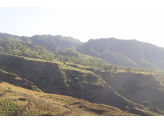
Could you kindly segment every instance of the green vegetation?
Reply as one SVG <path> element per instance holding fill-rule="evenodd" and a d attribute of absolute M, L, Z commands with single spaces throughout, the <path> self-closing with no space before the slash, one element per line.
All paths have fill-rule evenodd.
<path fill-rule="evenodd" d="M 145 107 L 149 106 L 148 105 L 148 102 L 147 101 L 143 101 L 144 108 Z"/>
<path fill-rule="evenodd" d="M 114 71 L 116 72 L 119 68 L 116 64 L 114 67 Z"/>
<path fill-rule="evenodd" d="M 0 115 L 24 115 L 22 116 L 35 115 L 134 115 L 127 112 L 134 113 L 138 115 L 159 115 L 152 112 L 163 114 L 164 106 L 162 102 L 164 101 L 162 97 L 164 93 L 164 71 L 158 69 L 163 65 L 162 56 L 157 54 L 163 52 L 163 49 L 155 50 L 159 48 L 149 45 L 149 49 L 146 45 L 141 46 L 135 41 L 126 41 L 123 43 L 116 39 L 100 39 L 106 43 L 100 43 L 99 39 L 89 41 L 83 44 L 78 40 L 69 37 L 45 35 L 37 35 L 30 37 L 7 35 L 9 34 L 0 34 L 0 97 L 1 95 L 0 105 L 3 110 L 0 110 Z M 151 57 L 152 50 L 156 56 L 154 61 Z M 119 110 L 114 107 L 100 105 L 105 104 L 115 106 L 121 109 Z M 99 104 L 91 104 L 83 101 L 85 100 Z M 63 97 L 61 95 L 65 95 L 71 96 L 75 98 Z M 51 93 L 62 94 L 59 95 L 47 94 L 45 93 Z M 111 109 L 117 111 L 117 113 L 111 113 Z M 29 91 L 30 91 L 36 94 L 28 95 Z M 15 91 L 23 91 L 23 93 L 19 93 Z M 27 105 L 32 105 L 28 108 L 25 108 Z M 23 90 L 24 87 L 25 88 L 30 90 Z M 127 110 L 125 112 L 120 111 L 122 110 Z M 13 85 L 19 86 L 18 88 Z M 145 50 L 149 50 L 146 53 Z M 82 100 L 78 100 L 79 97 Z M 25 94 L 24 91 L 28 92 Z"/>
<path fill-rule="evenodd" d="M 0 39 L 0 53 L 5 53 L 14 55 L 19 56 L 24 56 L 26 57 L 37 58 L 51 60 L 52 62 L 54 55 L 52 54 L 48 51 L 41 47 L 39 47 L 29 42 L 18 41 L 11 39 Z"/>
<path fill-rule="evenodd" d="M 68 116 L 97 116 L 101 115 L 110 116 L 135 116 L 135 114 L 124 112 L 117 108 L 112 106 L 102 104 L 90 103 L 84 100 L 80 99 L 73 98 L 68 96 L 64 96 L 55 94 L 50 94 L 32 91 L 11 85 L 11 84 L 4 83 L 0 85 L 0 97 L 1 95 L 0 102 L 0 115 L 3 116 L 57 116 L 55 115 L 63 116 L 67 115 Z M 9 87 L 13 88 L 13 91 L 8 92 L 4 91 L 4 90 Z"/>
<path fill-rule="evenodd" d="M 125 108 L 128 112 L 129 108 L 128 105 L 127 107 L 126 105 Z"/>
<path fill-rule="evenodd" d="M 128 73 L 132 72 L 132 67 L 128 67 L 127 70 L 127 72 L 130 72 Z"/>
<path fill-rule="evenodd" d="M 15 100 L 9 99 L 4 99 L 0 101 L 0 115 L 3 116 L 7 116 L 11 115 L 14 111 L 20 108 L 21 107 L 17 105 L 14 101 Z"/>
<path fill-rule="evenodd" d="M 116 64 L 120 66 L 124 66 L 129 67 L 127 66 L 134 67 L 142 67 L 152 69 L 163 69 L 163 61 L 162 63 L 163 58 L 164 48 L 163 48 L 150 44 L 134 40 L 121 40 L 113 38 L 102 38 L 98 39 L 92 39 L 78 47 L 77 50 L 78 52 L 86 54 L 92 56 L 100 58 L 107 61 L 111 64 Z M 96 52 L 94 53 L 90 52 L 92 51 Z"/>

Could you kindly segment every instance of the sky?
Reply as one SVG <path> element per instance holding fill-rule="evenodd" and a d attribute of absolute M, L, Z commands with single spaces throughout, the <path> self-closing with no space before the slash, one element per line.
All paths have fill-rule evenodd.
<path fill-rule="evenodd" d="M 24 36 L 29 36 L 47 34 L 55 35 L 70 36 L 83 42 L 87 42 L 89 39 L 108 38 L 113 37 L 119 39 L 134 39 L 140 41 L 146 42 L 157 45 L 157 46 L 164 47 L 164 33 L 163 35 L 164 29 L 164 8 L 161 7 L 159 3 L 157 6 L 149 1 L 149 6 L 144 6 L 148 4 L 143 2 L 140 4 L 134 3 L 141 6 L 136 6 L 133 4 L 128 5 L 120 1 L 119 0 L 120 4 L 116 3 L 118 2 L 113 3 L 109 2 L 109 3 L 102 6 L 95 2 L 96 6 L 88 6 L 91 4 L 85 4 L 87 6 L 79 6 L 79 4 L 71 6 L 73 2 L 65 2 L 65 5 L 64 1 L 59 3 L 53 2 L 54 7 L 50 6 L 53 4 L 46 4 L 42 3 L 41 6 L 38 6 L 38 3 L 35 3 L 33 8 L 33 4 L 17 4 L 13 7 L 11 3 L 0 7 L 0 33 L 7 33 L 15 35 Z M 92 5 L 94 4 L 91 2 Z M 80 4 L 85 5 L 81 3 L 80 3 Z"/>

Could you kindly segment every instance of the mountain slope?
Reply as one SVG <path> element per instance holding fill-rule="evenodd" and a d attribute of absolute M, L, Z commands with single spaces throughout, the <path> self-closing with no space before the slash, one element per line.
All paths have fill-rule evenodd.
<path fill-rule="evenodd" d="M 83 70 L 64 65 L 63 63 L 54 62 L 54 63 L 47 62 L 43 60 L 29 58 L 13 57 L 15 56 L 1 54 L 0 57 L 0 67 L 3 69 L 12 73 L 15 73 L 21 77 L 27 79 L 32 82 L 40 89 L 44 92 L 49 93 L 61 94 L 83 99 L 89 101 L 93 103 L 98 103 L 111 105 L 121 109 L 122 110 L 126 110 L 125 107 L 127 106 L 132 110 L 131 114 L 135 108 L 142 109 L 144 110 L 143 106 L 130 101 L 120 95 L 115 91 L 99 76 L 90 71 Z M 139 112 L 138 115 L 142 115 Z"/>
<path fill-rule="evenodd" d="M 144 105 L 152 111 L 156 111 L 158 114 L 159 112 L 163 114 L 164 106 L 164 104 L 162 103 L 164 100 L 164 78 L 162 75 L 158 74 L 150 74 L 152 75 L 146 74 L 127 73 L 124 73 L 126 72 L 114 74 L 114 77 L 108 77 L 110 76 L 109 74 L 111 73 L 98 72 L 99 76 L 100 74 L 104 80 L 115 90 L 121 95 L 132 101 L 142 105 Z"/>
<path fill-rule="evenodd" d="M 15 74 L 4 71 L 0 68 L 0 82 L 4 81 L 14 85 L 28 89 L 30 89 L 36 91 L 43 92 L 35 85 L 34 84 L 34 83 L 29 81 L 29 80 L 24 79 Z"/>
<path fill-rule="evenodd" d="M 126 58 L 127 58 L 126 64 L 123 62 L 126 62 L 120 59 L 118 64 L 124 64 L 124 66 L 132 66 L 131 64 L 127 62 L 128 60 L 129 58 L 130 59 L 136 63 L 134 64 L 136 64 L 143 67 L 148 68 L 154 69 L 158 69 L 158 67 L 153 65 L 163 60 L 164 56 L 164 48 L 159 47 L 151 44 L 138 41 L 134 40 L 121 40 L 113 38 L 109 38 L 105 39 L 96 39 L 94 40 L 92 39 L 78 47 L 77 50 L 79 52 L 84 53 L 89 55 L 98 57 L 102 58 L 102 56 L 105 52 L 109 52 L 111 53 L 105 56 L 106 60 L 110 63 L 112 63 L 112 59 L 113 59 L 110 54 L 112 53 L 116 53 L 122 55 Z M 146 63 L 146 62 L 143 64 L 142 58 L 149 62 L 150 63 Z M 91 54 L 91 50 L 93 52 L 94 50 L 94 55 L 92 52 Z"/>
<path fill-rule="evenodd" d="M 48 50 L 50 50 L 54 52 L 55 51 L 63 51 L 67 49 L 74 49 L 78 46 L 82 44 L 82 42 L 80 42 L 80 40 L 72 38 L 73 37 L 68 37 L 59 35 L 55 36 L 49 35 L 35 35 L 31 37 L 23 36 L 17 36 L 9 34 L 4 33 L 0 33 L 0 38 L 3 39 L 12 39 L 16 41 L 20 41 L 31 42 L 31 43 L 42 47 Z"/>
<path fill-rule="evenodd" d="M 72 97 L 55 94 L 51 94 L 47 93 L 33 91 L 19 87 L 9 84 L 5 82 L 1 82 L 0 85 L 0 116 L 136 116 L 136 114 L 134 114 L 128 113 L 117 108 L 112 106 L 100 104 L 92 103 L 89 102 L 81 99 L 72 98 Z M 159 114 L 154 114 L 157 115 Z"/>

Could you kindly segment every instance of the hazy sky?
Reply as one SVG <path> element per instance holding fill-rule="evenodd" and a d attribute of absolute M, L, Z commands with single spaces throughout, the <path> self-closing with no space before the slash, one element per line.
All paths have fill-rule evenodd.
<path fill-rule="evenodd" d="M 48 8 L 38 7 L 33 8 L 27 7 L 0 7 L 0 32 L 12 34 L 22 36 L 32 36 L 38 34 L 40 35 L 45 34 L 57 35 L 70 36 L 84 42 L 88 41 L 90 39 L 103 38 L 107 38 L 114 37 L 120 39 L 135 39 L 140 41 L 147 42 L 163 47 L 164 47 L 164 8 L 144 8 L 146 7 L 139 8 L 135 7 L 133 8 L 123 7 L 108 8 L 78 7 L 77 8 L 73 7 L 68 8 L 64 7 L 46 7 Z"/>

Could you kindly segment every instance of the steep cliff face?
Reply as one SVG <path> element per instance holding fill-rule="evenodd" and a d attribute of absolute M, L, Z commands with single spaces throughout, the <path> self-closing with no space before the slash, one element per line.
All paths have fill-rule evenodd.
<path fill-rule="evenodd" d="M 114 106 L 120 108 L 121 110 L 125 110 L 125 106 L 129 106 L 130 109 L 133 109 L 133 107 L 140 108 L 138 109 L 143 109 L 143 107 L 142 106 L 132 102 L 128 100 L 120 95 L 109 86 L 101 77 L 101 76 L 97 75 L 92 72 L 84 71 L 77 69 L 77 70 L 71 67 L 62 68 L 61 65 L 62 64 L 46 62 L 42 62 L 30 60 L 26 60 L 22 58 L 6 55 L 0 55 L 0 67 L 7 71 L 12 72 L 10 73 L 15 73 L 22 78 L 28 79 L 28 80 L 32 82 L 40 89 L 44 92 L 48 93 L 52 93 L 66 95 L 70 96 L 87 100 L 91 102 L 98 103 L 106 104 Z"/>

